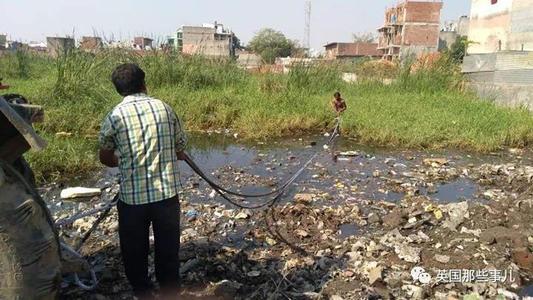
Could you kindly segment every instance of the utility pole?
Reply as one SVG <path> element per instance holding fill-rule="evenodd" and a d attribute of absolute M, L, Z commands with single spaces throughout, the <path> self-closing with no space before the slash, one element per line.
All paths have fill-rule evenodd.
<path fill-rule="evenodd" d="M 303 47 L 308 51 L 310 50 L 311 36 L 311 11 L 312 5 L 311 0 L 306 0 L 305 3 L 305 23 L 304 36 Z"/>

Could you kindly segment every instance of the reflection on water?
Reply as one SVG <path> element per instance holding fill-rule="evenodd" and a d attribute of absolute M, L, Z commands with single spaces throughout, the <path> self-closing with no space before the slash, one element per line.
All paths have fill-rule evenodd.
<path fill-rule="evenodd" d="M 438 186 L 438 191 L 434 194 L 429 196 L 437 200 L 445 202 L 456 202 L 460 201 L 467 200 L 474 198 L 477 191 L 478 191 L 479 187 L 476 183 L 471 180 L 464 178 L 460 178 L 456 180 L 448 183 Z"/>
<path fill-rule="evenodd" d="M 393 191 L 386 185 L 386 181 L 372 176 L 376 170 L 384 174 L 390 171 L 392 165 L 386 161 L 392 161 L 398 172 L 406 171 L 416 166 L 418 162 L 415 157 L 427 157 L 429 153 L 410 151 L 393 151 L 359 146 L 346 139 L 339 139 L 333 149 L 340 151 L 349 151 L 349 155 L 333 161 L 331 153 L 332 149 L 325 151 L 321 145 L 328 137 L 313 137 L 291 139 L 269 143 L 237 143 L 231 138 L 217 135 L 192 137 L 189 151 L 201 168 L 208 174 L 218 169 L 229 166 L 242 172 L 263 177 L 273 177 L 278 185 L 288 178 L 316 151 L 322 152 L 315 161 L 302 175 L 292 188 L 287 192 L 286 199 L 291 199 L 295 193 L 311 190 L 329 193 L 334 202 L 349 200 L 354 197 L 360 198 L 391 201 L 398 201 L 405 197 L 404 193 Z M 479 189 L 476 183 L 465 178 L 460 178 L 451 182 L 436 183 L 436 190 L 429 193 L 426 188 L 420 186 L 419 193 L 443 202 L 451 202 L 474 199 Z M 271 187 L 249 184 L 244 184 L 239 190 L 248 193 L 262 193 L 268 191 Z M 185 164 L 182 168 L 184 177 L 195 176 Z M 469 157 L 457 159 L 469 160 Z M 228 178 L 218 178 L 222 180 Z"/>
<path fill-rule="evenodd" d="M 455 164 L 481 163 L 485 162 L 510 161 L 509 157 L 502 154 L 488 156 L 463 154 L 458 152 L 448 151 L 431 152 L 408 150 L 395 150 L 365 147 L 341 137 L 332 148 L 337 151 L 349 151 L 348 155 L 340 157 L 334 162 L 331 153 L 332 149 L 324 150 L 321 145 L 329 138 L 322 136 L 306 137 L 264 142 L 241 142 L 225 135 L 192 135 L 190 141 L 188 151 L 203 171 L 210 176 L 216 175 L 215 179 L 231 189 L 247 193 L 264 193 L 281 184 L 299 169 L 306 160 L 317 151 L 321 153 L 316 159 L 288 191 L 283 200 L 288 201 L 297 193 L 307 193 L 324 194 L 320 201 L 325 205 L 369 199 L 392 201 L 398 201 L 405 197 L 404 193 L 397 191 L 390 186 L 390 179 L 409 181 L 402 173 L 411 171 L 421 164 L 421 160 L 432 155 L 436 157 L 447 157 Z M 424 186 L 418 187 L 419 193 L 442 202 L 452 202 L 465 200 L 475 200 L 481 189 L 475 182 L 460 176 L 455 181 L 434 183 L 435 188 L 429 192 Z M 197 177 L 185 163 L 180 163 L 181 179 L 185 187 L 190 187 L 194 183 L 198 184 L 196 193 L 190 193 L 190 201 L 209 201 L 210 188 Z M 116 179 L 117 169 L 109 169 L 96 176 L 76 185 L 107 187 Z M 235 179 L 241 174 L 257 179 L 253 183 Z M 48 199 L 58 195 L 60 187 L 47 194 Z M 522 161 L 529 163 L 530 156 L 525 156 Z M 377 171 L 380 176 L 373 176 Z"/>
<path fill-rule="evenodd" d="M 357 225 L 353 224 L 344 224 L 339 227 L 339 233 L 338 231 L 339 238 L 344 239 L 348 238 L 349 237 L 357 235 L 359 232 L 359 228 Z"/>

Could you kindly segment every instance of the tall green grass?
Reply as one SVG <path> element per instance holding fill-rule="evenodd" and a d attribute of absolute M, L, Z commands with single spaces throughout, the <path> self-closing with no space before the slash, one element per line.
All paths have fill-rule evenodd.
<path fill-rule="evenodd" d="M 92 170 L 100 165 L 96 162 L 97 136 L 101 120 L 122 99 L 116 93 L 110 81 L 110 74 L 118 63 L 131 62 L 139 64 L 147 73 L 147 86 L 150 94 L 169 103 L 183 119 L 189 131 L 229 128 L 246 139 L 267 139 L 322 131 L 330 126 L 334 115 L 329 104 L 335 91 L 341 91 L 349 106 L 343 117 L 343 134 L 371 145 L 424 148 L 456 147 L 480 151 L 490 151 L 505 146 L 526 146 L 533 140 L 533 121 L 529 112 L 518 109 L 501 108 L 480 99 L 463 87 L 463 81 L 458 68 L 444 57 L 430 67 L 416 69 L 416 65 L 408 64 L 398 67 L 388 65 L 385 69 L 363 62 L 350 65 L 341 64 L 295 65 L 288 74 L 251 74 L 241 69 L 232 60 L 185 57 L 175 53 L 158 53 L 142 55 L 122 50 L 110 50 L 94 54 L 74 51 L 56 59 L 22 53 L 11 54 L 0 58 L 0 77 L 13 86 L 11 92 L 20 93 L 46 109 L 46 121 L 36 127 L 50 142 L 50 146 L 44 153 L 31 155 L 30 159 L 41 179 L 49 179 Z M 354 69 L 363 80 L 358 84 L 348 84 L 342 81 L 342 72 Z M 56 132 L 70 132 L 73 136 L 64 138 L 56 137 Z M 383 84 L 383 78 L 395 79 L 389 85 Z"/>

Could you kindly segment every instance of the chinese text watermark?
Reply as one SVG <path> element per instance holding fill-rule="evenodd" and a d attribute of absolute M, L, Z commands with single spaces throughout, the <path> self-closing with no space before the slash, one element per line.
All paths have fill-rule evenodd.
<path fill-rule="evenodd" d="M 448 270 L 437 270 L 436 276 L 434 278 L 435 283 L 489 283 L 506 283 L 504 282 L 512 283 L 516 281 L 512 270 L 484 269 L 475 270 L 469 269 L 450 269 Z M 429 284 L 432 280 L 433 277 L 421 267 L 416 267 L 411 270 L 411 275 L 414 282 L 419 282 L 423 284 Z"/>

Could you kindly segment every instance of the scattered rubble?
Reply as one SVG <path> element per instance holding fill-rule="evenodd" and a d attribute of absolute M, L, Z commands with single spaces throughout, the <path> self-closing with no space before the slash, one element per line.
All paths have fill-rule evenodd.
<path fill-rule="evenodd" d="M 224 299 L 485 299 L 502 298 L 515 299 L 531 281 L 533 271 L 533 190 L 529 188 L 533 174 L 533 167 L 518 162 L 501 164 L 473 163 L 452 157 L 434 158 L 416 157 L 411 153 L 391 157 L 365 154 L 361 151 L 346 151 L 341 154 L 350 160 L 338 162 L 332 170 L 327 153 L 309 169 L 309 175 L 298 183 L 284 201 L 270 210 L 252 211 L 221 205 L 217 196 L 209 197 L 210 188 L 188 173 L 181 196 L 181 226 L 180 271 L 184 298 L 217 297 Z M 82 249 L 102 281 L 96 293 L 102 299 L 125 299 L 131 296 L 131 291 L 124 277 L 118 244 L 116 210 Z M 209 175 L 234 189 L 243 190 L 251 186 L 274 187 L 287 171 L 297 165 L 301 157 L 293 151 L 281 157 L 258 151 L 259 155 L 244 159 L 243 165 L 217 165 Z M 475 184 L 476 188 L 468 198 L 444 201 L 436 197 L 445 184 L 459 179 Z M 57 198 L 50 205 L 56 217 L 65 217 L 80 209 L 89 208 L 96 204 L 97 199 L 87 203 L 65 204 Z M 62 232 L 62 237 L 70 241 L 78 240 L 95 218 L 89 217 L 79 220 Z M 64 297 L 92 299 L 88 292 L 80 290 L 67 282 Z M 113 182 L 102 183 L 102 198 L 109 197 L 118 188 Z M 468 274 L 460 273 L 461 282 L 444 276 L 455 270 L 468 270 Z M 261 169 L 260 176 L 246 168 L 245 163 Z M 487 280 L 474 282 L 470 272 L 479 277 Z"/>

